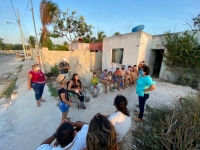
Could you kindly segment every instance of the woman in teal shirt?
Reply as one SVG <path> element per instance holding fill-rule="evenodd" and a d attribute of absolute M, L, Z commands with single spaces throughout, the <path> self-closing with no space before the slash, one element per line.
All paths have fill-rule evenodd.
<path fill-rule="evenodd" d="M 138 115 L 138 118 L 134 118 L 132 119 L 136 122 L 142 122 L 142 120 L 144 112 L 144 108 L 146 100 L 150 97 L 149 96 L 150 91 L 152 91 L 156 89 L 155 83 L 156 85 L 155 81 L 152 81 L 152 78 L 150 76 L 150 68 L 148 66 L 144 65 L 143 67 L 142 65 L 140 72 L 140 77 L 137 79 L 136 84 L 137 82 L 136 89 L 136 94 L 138 94 L 139 100 L 139 107 L 140 111 L 136 113 L 134 113 Z"/>

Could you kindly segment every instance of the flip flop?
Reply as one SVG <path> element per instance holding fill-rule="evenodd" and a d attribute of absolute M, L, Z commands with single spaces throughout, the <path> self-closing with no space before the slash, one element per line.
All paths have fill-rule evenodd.
<path fill-rule="evenodd" d="M 41 99 L 40 102 L 45 102 L 45 100 L 43 99 Z"/>
<path fill-rule="evenodd" d="M 42 105 L 39 103 L 37 103 L 37 107 L 40 107 Z"/>

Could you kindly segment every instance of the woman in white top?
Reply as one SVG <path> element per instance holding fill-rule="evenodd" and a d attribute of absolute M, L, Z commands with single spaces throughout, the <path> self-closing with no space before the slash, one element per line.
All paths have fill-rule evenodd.
<path fill-rule="evenodd" d="M 117 95 L 114 101 L 114 106 L 116 107 L 116 111 L 115 113 L 110 115 L 108 118 L 108 120 L 112 123 L 115 128 L 117 135 L 117 142 L 120 142 L 122 139 L 126 134 L 129 130 L 131 126 L 131 120 L 129 112 L 126 106 L 128 105 L 128 101 L 127 101 L 126 97 L 125 97 L 122 95 Z"/>

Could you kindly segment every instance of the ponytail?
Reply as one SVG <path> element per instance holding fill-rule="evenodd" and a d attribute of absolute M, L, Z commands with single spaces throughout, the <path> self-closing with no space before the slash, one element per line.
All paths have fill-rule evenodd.
<path fill-rule="evenodd" d="M 126 97 L 125 97 L 122 95 L 117 95 L 114 101 L 114 104 L 120 112 L 122 112 L 124 115 L 129 116 L 130 116 L 130 113 L 126 106 L 127 106 L 128 103 Z"/>

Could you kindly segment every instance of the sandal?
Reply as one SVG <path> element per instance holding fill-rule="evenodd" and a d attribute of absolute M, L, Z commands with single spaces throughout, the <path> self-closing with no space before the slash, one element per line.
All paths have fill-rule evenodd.
<path fill-rule="evenodd" d="M 45 100 L 43 99 L 41 99 L 40 102 L 45 102 Z"/>
<path fill-rule="evenodd" d="M 86 106 L 83 104 L 82 103 L 80 107 L 83 109 L 86 109 Z"/>
<path fill-rule="evenodd" d="M 41 103 L 37 103 L 37 107 L 40 107 L 41 105 Z"/>

